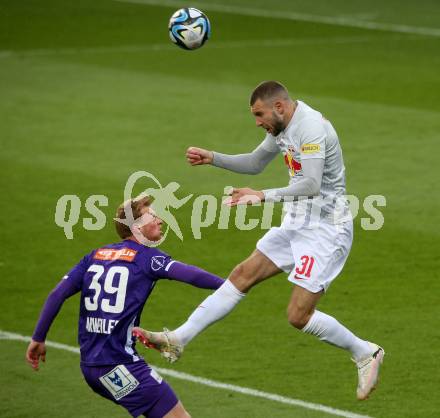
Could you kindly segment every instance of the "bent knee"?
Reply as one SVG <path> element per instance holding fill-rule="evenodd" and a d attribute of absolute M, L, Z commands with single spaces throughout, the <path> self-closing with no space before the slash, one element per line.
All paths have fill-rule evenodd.
<path fill-rule="evenodd" d="M 183 409 L 180 414 L 175 418 L 191 418 L 191 416 L 183 407 Z"/>
<path fill-rule="evenodd" d="M 172 409 L 172 410 L 167 413 L 164 417 L 165 418 L 191 418 L 190 414 L 188 413 L 180 401 L 178 401 L 178 402 Z"/>
<path fill-rule="evenodd" d="M 308 312 L 294 311 L 288 311 L 287 315 L 288 321 L 292 326 L 300 330 L 301 330 L 306 326 L 309 321 L 311 316 Z"/>
<path fill-rule="evenodd" d="M 255 283 L 257 279 L 255 275 L 246 268 L 245 263 L 240 263 L 234 268 L 229 277 L 230 280 L 240 289 L 246 291 L 252 287 Z"/>

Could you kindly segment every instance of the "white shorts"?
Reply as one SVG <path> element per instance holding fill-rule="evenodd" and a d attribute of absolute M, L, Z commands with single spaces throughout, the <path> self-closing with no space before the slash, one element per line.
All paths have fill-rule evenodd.
<path fill-rule="evenodd" d="M 334 225 L 326 222 L 321 222 L 314 228 L 288 229 L 281 227 L 272 227 L 257 243 L 257 249 L 270 259 L 277 267 L 289 274 L 288 280 L 314 293 L 327 290 L 330 284 L 340 273 L 348 256 L 351 247 L 353 236 L 353 226 L 352 221 Z"/>

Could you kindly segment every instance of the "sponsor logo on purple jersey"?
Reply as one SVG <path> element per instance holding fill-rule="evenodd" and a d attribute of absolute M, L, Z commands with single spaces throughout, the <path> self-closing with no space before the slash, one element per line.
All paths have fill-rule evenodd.
<path fill-rule="evenodd" d="M 138 361 L 139 357 L 134 347 L 134 339 L 131 332 L 133 327 L 138 325 L 143 308 L 157 280 L 168 276 L 167 267 L 172 261 L 168 255 L 155 248 L 150 248 L 131 240 L 127 240 L 103 247 L 93 251 L 82 259 L 80 263 L 67 273 L 65 280 L 73 281 L 81 292 L 78 338 L 81 351 L 81 361 L 83 365 L 93 366 L 115 364 L 125 364 Z M 119 381 L 115 378 L 114 385 Z"/>

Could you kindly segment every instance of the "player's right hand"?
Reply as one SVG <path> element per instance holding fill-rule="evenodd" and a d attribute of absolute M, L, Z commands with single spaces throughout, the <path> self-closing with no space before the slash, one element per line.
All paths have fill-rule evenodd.
<path fill-rule="evenodd" d="M 196 165 L 211 164 L 213 160 L 213 153 L 214 152 L 203 149 L 195 147 L 189 147 L 186 153 L 186 157 L 188 162 L 192 165 Z"/>
<path fill-rule="evenodd" d="M 26 352 L 26 360 L 35 371 L 39 371 L 39 360 L 45 362 L 46 356 L 46 347 L 44 342 L 39 342 L 32 340 L 31 341 Z"/>

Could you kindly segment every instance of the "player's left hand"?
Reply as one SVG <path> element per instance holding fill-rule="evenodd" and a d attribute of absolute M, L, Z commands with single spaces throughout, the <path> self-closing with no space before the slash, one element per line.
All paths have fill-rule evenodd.
<path fill-rule="evenodd" d="M 232 206 L 248 204 L 253 204 L 258 203 L 264 200 L 264 193 L 261 191 L 254 190 L 250 188 L 233 188 L 230 193 L 230 197 L 223 202 L 225 205 Z"/>
<path fill-rule="evenodd" d="M 39 360 L 45 362 L 46 356 L 46 347 L 44 342 L 39 342 L 32 340 L 28 347 L 26 353 L 26 360 L 35 371 L 39 371 Z"/>

